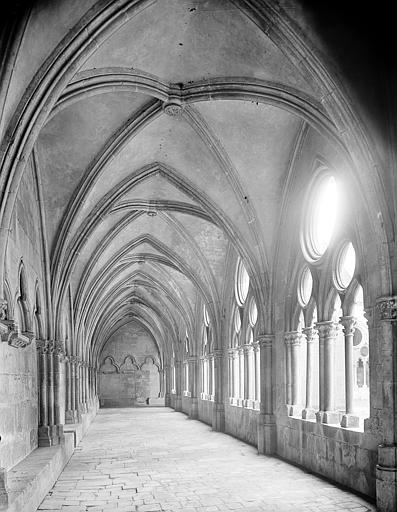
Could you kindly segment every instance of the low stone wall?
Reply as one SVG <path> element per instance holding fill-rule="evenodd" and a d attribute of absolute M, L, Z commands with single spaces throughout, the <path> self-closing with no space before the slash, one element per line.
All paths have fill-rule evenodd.
<path fill-rule="evenodd" d="M 212 421 L 213 413 L 214 402 L 207 400 L 198 399 L 198 419 L 201 421 L 210 425 L 212 425 Z"/>
<path fill-rule="evenodd" d="M 183 412 L 188 415 L 190 414 L 191 408 L 191 398 L 186 396 L 182 396 L 182 412 Z"/>
<path fill-rule="evenodd" d="M 286 459 L 348 487 L 371 497 L 375 497 L 376 491 L 375 471 L 377 460 L 377 448 L 378 442 L 376 438 L 370 434 L 351 430 L 343 429 L 310 421 L 306 421 L 294 418 L 280 418 L 277 428 L 277 454 Z"/>
<path fill-rule="evenodd" d="M 257 431 L 258 427 L 259 410 L 248 409 L 227 404 L 225 407 L 225 432 L 246 442 L 254 446 L 257 446 L 258 435 Z"/>

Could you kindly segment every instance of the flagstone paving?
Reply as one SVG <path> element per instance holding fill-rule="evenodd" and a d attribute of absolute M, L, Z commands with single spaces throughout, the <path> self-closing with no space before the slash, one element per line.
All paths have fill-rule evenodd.
<path fill-rule="evenodd" d="M 209 426 L 197 421 L 188 420 L 185 415 L 166 408 L 130 408 L 101 410 L 54 486 L 39 507 L 38 511 L 87 512 L 140 512 L 173 511 L 179 512 L 258 511 L 276 512 L 293 511 L 333 512 L 340 511 L 362 512 L 375 511 L 375 506 L 357 496 L 276 458 L 257 455 L 256 449 L 227 435 L 212 431 Z"/>

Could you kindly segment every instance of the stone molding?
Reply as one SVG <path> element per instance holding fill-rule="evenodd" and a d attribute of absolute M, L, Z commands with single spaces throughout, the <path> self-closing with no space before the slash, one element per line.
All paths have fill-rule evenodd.
<path fill-rule="evenodd" d="M 377 308 L 379 315 L 379 319 L 382 321 L 397 321 L 397 296 L 392 296 L 390 297 L 382 297 L 377 300 Z"/>

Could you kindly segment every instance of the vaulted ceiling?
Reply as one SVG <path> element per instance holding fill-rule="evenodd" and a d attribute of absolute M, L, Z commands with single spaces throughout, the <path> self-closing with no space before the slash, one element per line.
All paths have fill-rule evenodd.
<path fill-rule="evenodd" d="M 167 340 L 179 338 L 182 324 L 192 337 L 197 304 L 206 303 L 214 326 L 219 325 L 228 255 L 235 250 L 243 257 L 260 303 L 266 300 L 276 253 L 283 194 L 289 177 L 293 156 L 303 131 L 315 131 L 319 142 L 332 128 L 320 100 L 322 96 L 312 77 L 280 50 L 264 29 L 243 9 L 244 2 L 225 0 L 160 0 L 147 2 L 107 32 L 107 36 L 81 63 L 55 105 L 37 139 L 33 153 L 41 176 L 55 305 L 60 311 L 69 286 L 73 297 L 77 340 L 95 344 L 95 354 L 114 331 L 135 317 L 152 332 L 165 354 L 172 349 Z M 53 22 L 60 24 L 82 14 L 80 2 L 63 2 L 63 11 Z"/>

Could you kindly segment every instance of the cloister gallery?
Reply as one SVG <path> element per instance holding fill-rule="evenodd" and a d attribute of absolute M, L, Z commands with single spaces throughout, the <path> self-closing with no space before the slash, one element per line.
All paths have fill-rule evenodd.
<path fill-rule="evenodd" d="M 258 453 L 279 457 L 374 501 L 379 511 L 397 511 L 397 254 L 395 229 L 397 208 L 395 59 L 390 53 L 388 9 L 352 2 L 352 13 L 343 4 L 293 0 L 40 0 L 17 3 L 0 21 L 0 510 L 34 511 L 60 474 L 100 408 L 169 407 L 256 447 Z M 32 459 L 48 468 L 27 478 L 27 468 Z"/>

